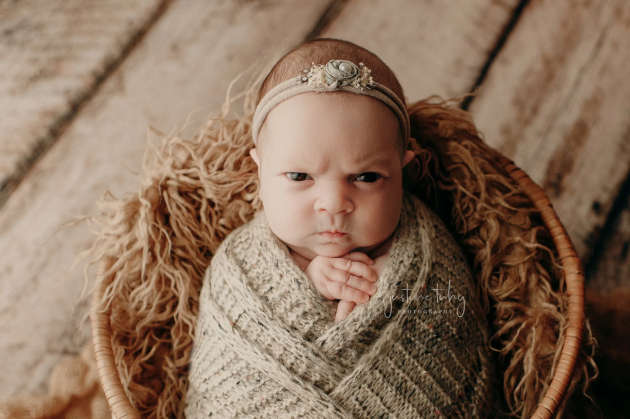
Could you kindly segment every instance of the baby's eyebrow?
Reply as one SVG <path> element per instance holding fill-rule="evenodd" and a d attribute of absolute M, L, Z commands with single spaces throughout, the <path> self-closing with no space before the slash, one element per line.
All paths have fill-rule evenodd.
<path fill-rule="evenodd" d="M 371 155 L 363 156 L 363 160 L 360 158 L 353 161 L 352 165 L 356 168 L 356 172 L 360 172 L 366 168 L 381 165 L 386 166 L 391 162 L 391 157 L 385 155 L 373 154 Z M 302 160 L 297 158 L 289 159 L 293 171 L 309 172 L 316 173 L 320 171 L 320 167 L 311 160 L 313 159 L 306 159 Z"/>
<path fill-rule="evenodd" d="M 374 156 L 368 156 L 362 159 L 356 160 L 355 160 L 354 164 L 359 165 L 365 166 L 372 165 L 385 164 L 390 162 L 391 158 L 387 156 L 380 155 L 376 155 Z"/>
<path fill-rule="evenodd" d="M 357 161 L 357 163 L 361 163 L 366 162 L 370 164 L 379 163 L 388 163 L 392 159 L 388 156 L 382 156 L 377 154 L 376 156 L 369 156 Z"/>

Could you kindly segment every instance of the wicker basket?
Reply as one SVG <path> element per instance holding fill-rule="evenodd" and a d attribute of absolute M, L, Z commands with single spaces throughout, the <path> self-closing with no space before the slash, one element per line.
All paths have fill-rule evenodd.
<path fill-rule="evenodd" d="M 549 418 L 553 416 L 565 394 L 574 371 L 577 357 L 581 346 L 584 323 L 584 277 L 580 261 L 577 256 L 572 243 L 544 191 L 523 171 L 514 165 L 512 161 L 497 153 L 496 162 L 519 186 L 540 212 L 543 222 L 551 234 L 560 261 L 565 271 L 568 297 L 568 326 L 557 367 L 551 381 L 534 414 L 534 418 Z M 114 418 L 139 418 L 140 414 L 132 405 L 125 393 L 115 365 L 111 340 L 110 313 L 103 311 L 99 302 L 105 286 L 101 282 L 94 295 L 91 310 L 91 319 L 93 339 L 99 377 Z"/>

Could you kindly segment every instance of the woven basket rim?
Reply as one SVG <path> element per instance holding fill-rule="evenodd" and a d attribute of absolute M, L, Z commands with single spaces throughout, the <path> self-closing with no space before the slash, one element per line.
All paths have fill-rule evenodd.
<path fill-rule="evenodd" d="M 556 369 L 548 386 L 532 417 L 538 419 L 547 419 L 552 417 L 563 398 L 573 373 L 582 339 L 584 324 L 584 273 L 573 244 L 544 190 L 511 160 L 495 150 L 499 164 L 519 186 L 540 212 L 543 221 L 551 235 L 561 264 L 564 270 L 568 297 L 568 324 L 563 345 Z M 110 312 L 101 310 L 100 299 L 107 284 L 103 280 L 97 287 L 93 296 L 90 312 L 92 336 L 98 375 L 114 418 L 140 418 L 139 412 L 134 408 L 126 395 L 115 365 L 111 341 Z"/>

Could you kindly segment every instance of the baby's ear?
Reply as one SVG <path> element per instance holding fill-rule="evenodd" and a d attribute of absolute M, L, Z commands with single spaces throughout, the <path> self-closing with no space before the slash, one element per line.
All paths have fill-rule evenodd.
<path fill-rule="evenodd" d="M 403 155 L 402 167 L 405 167 L 415 156 L 415 152 L 412 150 L 406 150 L 404 156 Z"/>
<path fill-rule="evenodd" d="M 254 160 L 258 167 L 260 167 L 260 164 L 258 154 L 256 148 L 252 148 L 249 153 L 253 160 Z"/>

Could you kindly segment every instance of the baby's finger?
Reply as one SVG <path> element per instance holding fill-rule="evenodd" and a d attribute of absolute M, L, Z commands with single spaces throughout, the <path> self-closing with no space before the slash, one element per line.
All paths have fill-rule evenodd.
<path fill-rule="evenodd" d="M 338 322 L 346 318 L 352 311 L 356 305 L 354 302 L 345 300 L 340 300 L 338 304 L 335 318 L 335 322 Z"/>
<path fill-rule="evenodd" d="M 338 284 L 339 288 L 337 294 L 340 300 L 346 300 L 354 302 L 359 304 L 363 304 L 368 302 L 370 297 L 368 294 L 357 289 L 337 283 L 334 284 Z"/>
<path fill-rule="evenodd" d="M 338 291 L 342 293 L 342 287 L 349 287 L 354 288 L 370 295 L 372 295 L 376 292 L 377 288 L 375 283 L 345 271 L 333 268 L 331 268 L 326 277 L 334 283 L 339 285 Z M 341 296 L 336 298 L 342 298 Z"/>
<path fill-rule="evenodd" d="M 356 261 L 349 259 L 337 258 L 333 260 L 333 267 L 345 273 L 347 272 L 354 275 L 365 279 L 372 282 L 376 282 L 378 278 L 378 274 L 374 269 L 362 262 Z"/>

